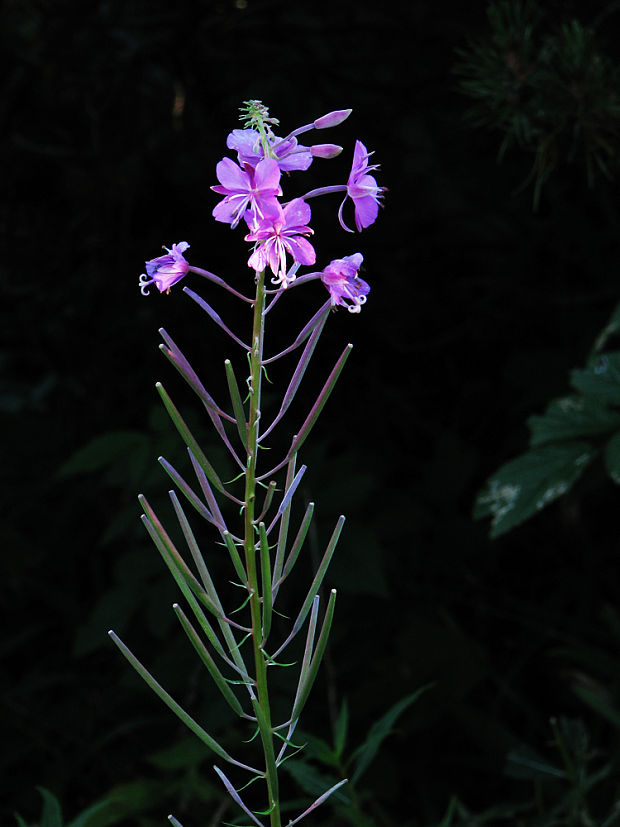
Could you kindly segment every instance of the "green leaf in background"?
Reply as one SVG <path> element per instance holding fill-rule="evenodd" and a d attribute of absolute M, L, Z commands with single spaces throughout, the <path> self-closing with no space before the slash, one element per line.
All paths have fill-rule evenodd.
<path fill-rule="evenodd" d="M 552 765 L 529 746 L 524 745 L 509 751 L 506 757 L 506 765 L 504 771 L 506 775 L 513 778 L 526 779 L 535 779 L 543 777 L 565 778 L 566 774 L 564 770 Z"/>
<path fill-rule="evenodd" d="M 618 304 L 614 310 L 608 323 L 596 339 L 593 349 L 594 352 L 600 352 L 604 347 L 610 338 L 619 334 L 620 332 L 620 304 Z"/>
<path fill-rule="evenodd" d="M 558 444 L 550 444 L 538 447 L 505 464 L 488 481 L 483 491 L 478 495 L 474 509 L 474 519 L 491 516 L 492 520 L 490 536 L 494 539 L 524 521 L 567 492 L 597 454 L 597 450 L 589 443 L 572 441 Z"/>
<path fill-rule="evenodd" d="M 615 405 L 620 405 L 620 352 L 615 351 L 600 354 L 595 357 L 585 369 L 573 370 L 571 374 L 571 384 L 575 389 L 599 402 Z"/>
<path fill-rule="evenodd" d="M 610 477 L 616 484 L 620 484 L 620 430 L 611 437 L 605 446 L 603 454 L 605 467 Z"/>
<path fill-rule="evenodd" d="M 139 431 L 119 430 L 105 433 L 94 438 L 72 455 L 58 470 L 58 477 L 65 478 L 84 473 L 106 472 L 106 480 L 112 484 L 126 484 L 128 475 L 137 484 L 143 477 L 152 458 L 153 450 L 153 441 L 150 435 Z"/>
<path fill-rule="evenodd" d="M 289 760 L 282 765 L 291 775 L 304 792 L 314 798 L 320 795 L 339 781 L 336 777 L 322 773 L 312 765 L 306 762 L 297 760 Z M 343 789 L 337 791 L 333 794 L 332 799 L 334 803 L 348 803 L 348 798 Z"/>
<path fill-rule="evenodd" d="M 559 441 L 603 434 L 620 429 L 620 411 L 610 409 L 594 397 L 573 395 L 553 400 L 548 406 L 544 414 L 530 417 L 527 422 L 531 432 L 530 445 L 535 446 Z"/>
<path fill-rule="evenodd" d="M 48 790 L 42 787 L 37 787 L 44 800 L 40 824 L 40 827 L 63 827 L 63 821 L 60 803 L 56 797 Z"/>
<path fill-rule="evenodd" d="M 351 784 L 355 785 L 359 779 L 374 759 L 383 740 L 392 732 L 392 728 L 397 718 L 427 690 L 434 685 L 430 683 L 421 687 L 413 693 L 406 696 L 395 704 L 378 720 L 372 726 L 363 744 L 356 749 L 352 757 L 356 764 L 354 772 L 351 778 Z"/>

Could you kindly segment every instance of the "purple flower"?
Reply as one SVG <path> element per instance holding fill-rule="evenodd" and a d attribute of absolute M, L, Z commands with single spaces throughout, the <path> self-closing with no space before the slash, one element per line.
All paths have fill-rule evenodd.
<path fill-rule="evenodd" d="M 348 196 L 353 200 L 355 211 L 355 221 L 358 231 L 371 225 L 377 218 L 379 203 L 385 188 L 378 186 L 374 177 L 368 173 L 378 169 L 378 165 L 369 165 L 368 160 L 373 153 L 369 153 L 363 143 L 358 140 L 355 145 L 352 168 L 347 183 L 347 195 L 340 206 L 339 213 L 340 224 L 346 231 L 353 232 L 345 224 L 342 217 L 343 208 Z"/>
<path fill-rule="evenodd" d="M 355 254 L 331 261 L 324 269 L 320 277 L 330 293 L 332 306 L 341 305 L 346 307 L 351 313 L 359 313 L 370 290 L 370 286 L 358 276 L 358 271 L 363 261 L 362 253 Z"/>
<path fill-rule="evenodd" d="M 282 140 L 271 133 L 268 138 L 274 157 L 282 171 L 307 170 L 314 158 L 310 148 L 298 144 L 295 137 Z M 255 167 L 259 161 L 265 157 L 264 150 L 260 134 L 254 129 L 235 129 L 228 135 L 227 142 L 228 147 L 237 151 L 240 164 L 248 164 Z"/>
<path fill-rule="evenodd" d="M 277 204 L 277 196 L 282 194 L 279 184 L 280 178 L 280 168 L 274 159 L 259 160 L 254 169 L 249 163 L 242 168 L 229 158 L 225 158 L 217 164 L 216 171 L 220 184 L 210 188 L 216 192 L 226 196 L 211 212 L 217 221 L 231 224 L 234 229 L 249 207 L 255 221 L 263 217 L 265 210 L 273 209 Z"/>
<path fill-rule="evenodd" d="M 147 274 L 142 274 L 139 279 L 140 290 L 143 295 L 148 295 L 147 285 L 154 283 L 160 292 L 169 292 L 171 286 L 184 277 L 189 269 L 189 265 L 182 254 L 191 246 L 187 242 L 183 241 L 172 245 L 172 249 L 164 248 L 168 255 L 163 255 L 145 262 Z"/>
<path fill-rule="evenodd" d="M 309 205 L 302 198 L 297 198 L 282 207 L 277 203 L 277 209 L 257 222 L 254 227 L 248 222 L 251 231 L 244 240 L 258 242 L 248 261 L 248 265 L 258 272 L 265 270 L 268 265 L 276 278 L 272 279 L 273 283 L 280 283 L 284 289 L 289 282 L 294 280 L 295 276 L 287 276 L 286 257 L 288 253 L 298 264 L 309 265 L 316 263 L 316 255 L 313 247 L 303 236 L 313 234 L 311 228 L 307 226 L 311 213 Z"/>

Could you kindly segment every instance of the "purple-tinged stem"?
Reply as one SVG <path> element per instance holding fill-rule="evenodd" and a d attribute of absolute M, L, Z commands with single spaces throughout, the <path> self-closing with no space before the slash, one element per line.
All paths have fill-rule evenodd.
<path fill-rule="evenodd" d="M 250 346 L 245 343 L 234 334 L 224 323 L 221 318 L 211 306 L 203 299 L 187 287 L 184 287 L 184 292 L 198 304 L 210 317 L 215 323 L 219 326 L 238 344 L 245 350 L 248 352 L 251 350 Z"/>
<path fill-rule="evenodd" d="M 259 482 L 267 477 L 271 477 L 274 473 L 285 465 L 293 454 L 297 452 L 305 441 L 329 397 L 351 350 L 353 346 L 349 343 L 341 355 L 329 376 L 315 403 L 306 418 L 299 432 L 293 439 L 288 452 L 284 459 L 277 465 L 261 476 L 256 478 Z"/>
<path fill-rule="evenodd" d="M 212 273 L 198 267 L 190 266 L 189 271 L 193 272 L 217 284 L 233 294 L 234 295 L 244 301 L 251 304 L 254 300 L 251 298 L 245 296 L 228 285 L 224 280 Z"/>
<path fill-rule="evenodd" d="M 281 358 L 301 345 L 310 334 L 314 330 L 321 320 L 322 315 L 325 314 L 326 319 L 331 305 L 331 300 L 328 299 L 326 303 L 320 308 L 304 327 L 291 345 L 276 355 L 263 360 L 261 364 L 266 365 Z"/>
<path fill-rule="evenodd" d="M 338 192 L 342 192 L 347 191 L 348 188 L 347 185 L 330 185 L 332 186 L 321 187 L 310 191 L 302 196 L 301 196 L 304 200 L 321 195 L 333 193 Z"/>
<path fill-rule="evenodd" d="M 291 379 L 278 413 L 269 427 L 263 433 L 260 438 L 260 442 L 268 435 L 282 418 L 288 409 L 298 389 L 314 351 L 316 344 L 325 324 L 329 311 L 329 300 L 323 308 L 324 316 L 320 318 L 310 336 Z"/>
<path fill-rule="evenodd" d="M 281 516 L 289 506 L 293 496 L 308 466 L 302 465 L 295 477 L 286 491 L 276 514 L 273 520 L 266 531 L 267 535 L 271 532 Z"/>

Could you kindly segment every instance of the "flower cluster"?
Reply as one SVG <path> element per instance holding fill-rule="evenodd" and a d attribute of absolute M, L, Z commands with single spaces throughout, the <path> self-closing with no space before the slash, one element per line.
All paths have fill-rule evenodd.
<path fill-rule="evenodd" d="M 273 274 L 272 283 L 278 288 L 286 288 L 294 281 L 299 267 L 316 265 L 316 252 L 308 237 L 312 236 L 310 198 L 337 192 L 345 192 L 338 211 L 338 219 L 344 230 L 352 232 L 343 219 L 343 210 L 348 199 L 352 200 L 356 229 L 361 232 L 375 221 L 385 188 L 378 185 L 372 174 L 379 166 L 368 162 L 371 154 L 360 140 L 356 141 L 351 169 L 347 182 L 311 190 L 301 197 L 284 202 L 281 181 L 282 172 L 307 171 L 315 158 L 334 158 L 343 148 L 335 144 L 323 143 L 306 146 L 298 143 L 298 136 L 306 132 L 338 126 L 350 115 L 350 109 L 331 112 L 281 138 L 271 128 L 279 124 L 259 101 L 248 101 L 243 108 L 245 128 L 232 130 L 227 139 L 227 147 L 237 153 L 237 159 L 223 158 L 216 166 L 217 183 L 211 189 L 223 197 L 212 211 L 214 219 L 235 228 L 242 220 L 248 228 L 244 240 L 255 243 L 247 264 L 257 273 L 269 268 Z M 319 278 L 330 292 L 332 306 L 345 305 L 351 312 L 359 312 L 371 287 L 357 276 L 363 257 L 360 252 L 330 262 L 322 271 L 308 274 L 303 279 Z M 146 262 L 147 275 L 140 276 L 141 291 L 147 294 L 146 285 L 153 283 L 163 293 L 191 269 L 181 254 L 190 246 L 182 242 L 168 250 L 169 254 Z"/>

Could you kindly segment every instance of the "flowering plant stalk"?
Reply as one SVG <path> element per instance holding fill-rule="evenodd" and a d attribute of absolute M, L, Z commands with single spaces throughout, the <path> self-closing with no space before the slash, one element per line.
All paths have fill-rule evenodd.
<path fill-rule="evenodd" d="M 343 150 L 334 144 L 300 145 L 298 135 L 334 126 L 347 119 L 351 110 L 334 111 L 279 139 L 272 130 L 279 125 L 260 101 L 247 101 L 241 109 L 244 128 L 231 131 L 226 145 L 237 153 L 237 161 L 226 157 L 216 165 L 218 184 L 211 188 L 223 197 L 213 210 L 213 218 L 234 228 L 243 223 L 247 226 L 246 241 L 254 243 L 248 260 L 256 292 L 250 298 L 211 272 L 189 264 L 184 255 L 190 246 L 184 240 L 148 262 L 139 282 L 144 295 L 152 284 L 163 293 L 191 273 L 226 290 L 253 307 L 252 335 L 246 342 L 230 330 L 210 304 L 186 285 L 183 291 L 245 351 L 249 366 L 247 398 L 243 399 L 231 361 L 224 362 L 231 403 L 228 411 L 214 400 L 169 334 L 161 328 L 161 350 L 197 395 L 240 473 L 233 481 L 225 482 L 206 456 L 162 384 L 156 386 L 165 407 L 186 446 L 196 480 L 190 485 L 164 457 L 159 461 L 176 486 L 169 494 L 194 568 L 188 564 L 144 496 L 140 495 L 144 525 L 180 588 L 194 620 L 176 603 L 173 607 L 186 634 L 226 702 L 259 735 L 264 761 L 260 767 L 252 767 L 234 758 L 170 696 L 112 630 L 109 634 L 122 653 L 160 698 L 222 761 L 249 772 L 252 780 L 264 779 L 268 802 L 261 812 L 251 810 L 220 767 L 213 767 L 232 798 L 254 824 L 263 824 L 259 817 L 268 817 L 271 827 L 283 827 L 277 772 L 283 761 L 300 748 L 291 740 L 321 664 L 334 614 L 336 591 L 332 589 L 321 623 L 319 619 L 319 591 L 345 521 L 340 516 L 304 600 L 284 641 L 272 641 L 272 620 L 279 592 L 296 563 L 310 526 L 314 505 L 309 503 L 292 542 L 288 541 L 292 501 L 307 466 L 296 467 L 298 454 L 329 397 L 352 347 L 345 347 L 284 455 L 264 469 L 258 453 L 292 404 L 332 307 L 342 306 L 358 314 L 371 288 L 358 275 L 364 257 L 358 251 L 330 262 L 321 269 L 299 274 L 300 267 L 315 267 L 317 255 L 310 241 L 311 198 L 336 192 L 345 194 L 337 215 L 343 228 L 352 233 L 342 217 L 347 200 L 351 200 L 358 231 L 374 223 L 383 191 L 371 173 L 378 167 L 368 163 L 370 152 L 357 140 L 347 183 L 316 189 L 287 202 L 282 201 L 281 172 L 306 170 L 315 158 L 333 158 Z M 330 296 L 284 351 L 267 357 L 264 348 L 267 315 L 274 305 L 300 285 L 320 279 Z M 182 503 L 183 498 L 219 534 L 244 593 L 242 621 L 224 607 Z M 273 721 L 269 692 L 269 670 L 285 665 L 277 660 L 305 626 L 305 643 L 294 697 L 285 721 Z M 261 381 L 267 365 L 298 348 L 302 350 L 277 412 L 267 423 L 262 406 Z M 230 528 L 219 505 L 228 499 L 241 514 L 240 526 Z M 308 809 L 286 823 L 291 827 L 323 802 L 345 779 L 321 795 Z M 277 488 L 278 476 L 285 478 L 282 489 Z"/>

